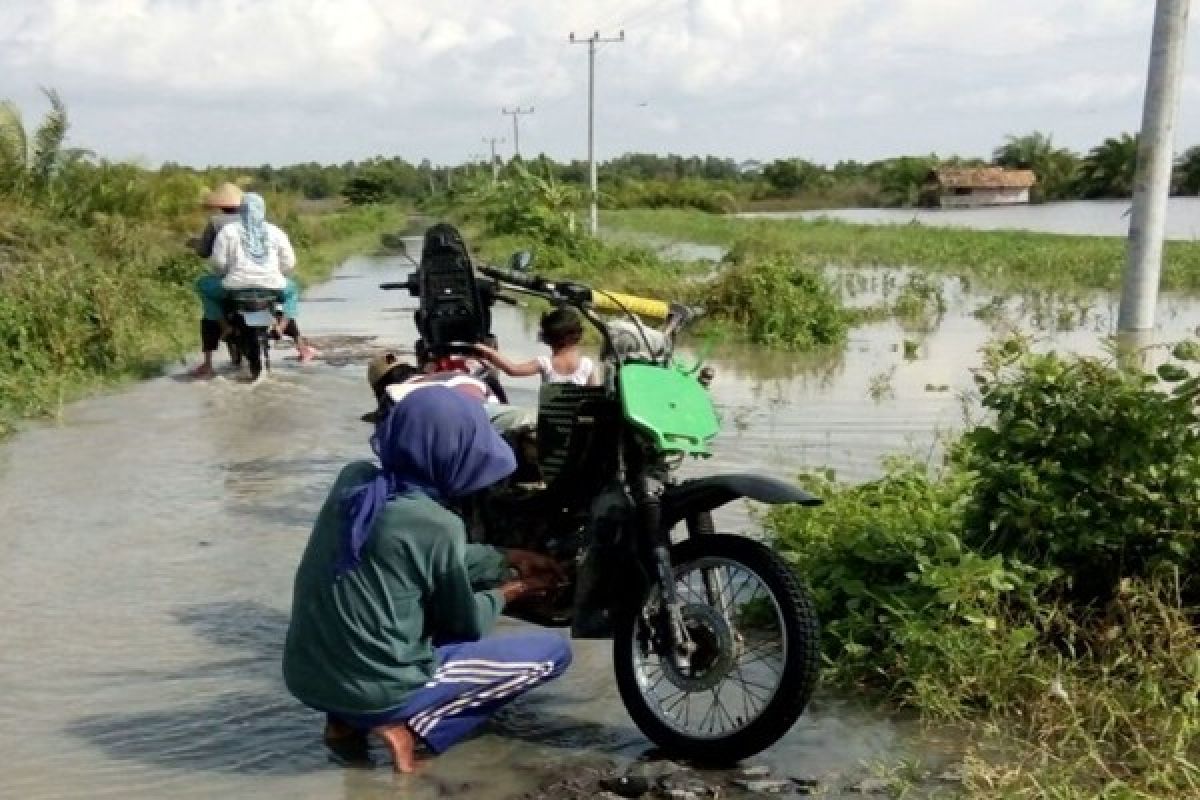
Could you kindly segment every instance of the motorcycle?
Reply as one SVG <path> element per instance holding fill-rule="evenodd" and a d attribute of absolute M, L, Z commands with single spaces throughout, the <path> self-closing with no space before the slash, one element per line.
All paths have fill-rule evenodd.
<path fill-rule="evenodd" d="M 597 330 L 603 342 L 603 385 L 544 384 L 540 390 L 536 436 L 537 481 L 511 479 L 466 501 L 459 509 L 472 541 L 544 552 L 562 564 L 570 579 L 557 594 L 506 608 L 506 613 L 539 625 L 569 627 L 576 638 L 611 638 L 614 674 L 621 699 L 637 727 L 666 753 L 709 762 L 730 763 L 759 753 L 788 732 L 805 708 L 817 683 L 819 625 L 810 593 L 787 563 L 768 546 L 744 536 L 717 532 L 711 511 L 741 497 L 768 504 L 818 505 L 821 500 L 783 481 L 753 474 L 720 474 L 680 480 L 677 470 L 687 458 L 708 458 L 721 426 L 698 364 L 686 365 L 674 357 L 674 339 L 697 315 L 685 307 L 529 274 L 529 254 L 515 254 L 508 269 L 480 266 L 495 295 L 521 294 L 572 307 Z M 460 340 L 439 340 L 441 329 L 434 326 L 421 331 L 431 353 Z M 443 296 L 426 294 L 428 282 L 419 286 L 425 322 Z M 667 320 L 660 330 L 647 329 L 638 314 Z M 476 316 L 474 332 L 462 327 L 453 335 L 490 333 Z M 606 322 L 600 311 L 618 313 L 624 318 Z"/>
<path fill-rule="evenodd" d="M 264 369 L 270 371 L 270 332 L 276 323 L 281 306 L 278 292 L 264 289 L 241 289 L 229 292 L 226 307 L 226 319 L 232 329 L 226 341 L 231 361 L 238 366 L 244 358 L 254 381 L 259 378 Z"/>

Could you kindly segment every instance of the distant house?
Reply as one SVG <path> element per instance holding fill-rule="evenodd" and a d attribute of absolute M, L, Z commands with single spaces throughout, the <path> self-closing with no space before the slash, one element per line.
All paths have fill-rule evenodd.
<path fill-rule="evenodd" d="M 1030 188 L 1036 183 L 1036 176 L 1032 170 L 997 167 L 946 167 L 933 170 L 928 174 L 924 195 L 932 205 L 939 205 L 944 208 L 963 208 L 985 206 L 1030 203 Z"/>

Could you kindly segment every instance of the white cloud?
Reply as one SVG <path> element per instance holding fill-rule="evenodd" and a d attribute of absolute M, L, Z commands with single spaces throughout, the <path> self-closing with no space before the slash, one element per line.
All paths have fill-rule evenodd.
<path fill-rule="evenodd" d="M 624 26 L 626 42 L 603 46 L 596 61 L 600 150 L 709 151 L 741 158 L 798 155 L 823 160 L 879 157 L 903 151 L 985 153 L 1005 134 L 1030 125 L 1067 132 L 1068 143 L 1079 148 L 1136 124 L 1152 10 L 1145 0 L 663 0 L 464 0 L 451 4 L 396 0 L 1 0 L 0 5 L 0 74 L 18 102 L 35 101 L 37 84 L 59 87 L 73 112 L 75 141 L 112 155 L 197 162 L 239 160 L 250 162 L 358 158 L 378 152 L 455 161 L 476 150 L 481 135 L 511 135 L 500 105 L 536 105 L 537 113 L 522 120 L 522 146 L 566 157 L 581 155 L 587 74 L 585 48 L 567 43 L 567 33 L 612 35 Z M 1200 140 L 1200 121 L 1186 102 L 1181 116 L 1182 136 Z M 1195 54 L 1189 60 L 1189 87 L 1198 81 Z"/>

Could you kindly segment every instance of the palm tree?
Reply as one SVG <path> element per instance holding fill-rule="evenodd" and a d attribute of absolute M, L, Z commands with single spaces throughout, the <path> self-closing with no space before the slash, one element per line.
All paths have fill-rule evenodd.
<path fill-rule="evenodd" d="M 1033 170 L 1038 180 L 1032 191 L 1033 202 L 1062 199 L 1069 196 L 1079 161 L 1076 155 L 1068 149 L 1054 147 L 1051 136 L 1035 131 L 1023 136 L 1007 135 L 1005 143 L 993 151 L 993 163 L 1000 166 Z"/>
<path fill-rule="evenodd" d="M 0 191 L 20 197 L 42 197 L 47 193 L 54 178 L 63 166 L 82 157 L 85 151 L 65 150 L 63 146 L 68 128 L 68 119 L 65 106 L 55 89 L 42 89 L 52 106 L 31 138 L 23 123 L 19 109 L 10 101 L 0 102 Z"/>
<path fill-rule="evenodd" d="M 1077 186 L 1085 198 L 1130 197 L 1133 191 L 1139 136 L 1123 133 L 1118 137 L 1110 137 L 1090 151 L 1083 161 L 1077 179 Z"/>

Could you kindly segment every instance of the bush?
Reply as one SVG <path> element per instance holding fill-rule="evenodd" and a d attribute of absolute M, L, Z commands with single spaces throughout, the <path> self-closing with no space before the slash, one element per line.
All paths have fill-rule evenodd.
<path fill-rule="evenodd" d="M 1199 509 L 1195 407 L 1200 381 L 1168 369 L 1176 385 L 1168 391 L 1154 377 L 1097 359 L 1034 354 L 1018 339 L 990 348 L 978 376 L 985 406 L 996 414 L 993 422 L 975 427 L 950 447 L 947 463 L 937 475 L 912 462 L 891 462 L 880 480 L 848 487 L 819 476 L 806 478 L 827 504 L 817 509 L 776 508 L 767 515 L 767 530 L 811 586 L 822 618 L 829 677 L 845 685 L 870 686 L 933 717 L 963 717 L 984 711 L 1001 737 L 1002 766 L 974 761 L 967 783 L 976 795 L 1012 797 L 1182 797 L 1200 792 L 1200 645 L 1195 534 Z M 1177 347 L 1175 357 L 1192 359 L 1200 347 Z"/>
<path fill-rule="evenodd" d="M 802 483 L 827 502 L 814 510 L 783 506 L 769 512 L 768 525 L 785 554 L 811 586 L 824 627 L 825 653 L 833 666 L 833 679 L 852 684 L 868 682 L 893 699 L 945 715 L 958 715 L 965 705 L 1003 702 L 1011 687 L 996 685 L 1025 657 L 1036 635 L 1028 625 L 1011 620 L 1010 608 L 1031 606 L 1036 576 L 1032 569 L 997 556 L 987 558 L 962 544 L 963 515 L 969 502 L 970 477 L 957 471 L 933 479 L 920 464 L 894 460 L 883 478 L 857 487 L 842 487 L 823 476 L 804 476 Z"/>
<path fill-rule="evenodd" d="M 851 316 L 842 305 L 836 293 L 819 270 L 787 256 L 776 255 L 738 258 L 710 284 L 706 285 L 703 303 L 709 315 L 733 324 L 754 343 L 787 350 L 807 350 L 844 343 L 850 324 Z"/>
<path fill-rule="evenodd" d="M 1090 358 L 1031 354 L 1015 339 L 987 351 L 984 367 L 975 373 L 984 406 L 996 415 L 993 423 L 975 428 L 963 439 L 955 458 L 974 475 L 973 501 L 966 523 L 968 541 L 982 552 L 1002 554 L 1059 570 L 1058 591 L 1073 603 L 1084 605 L 1107 602 L 1125 577 L 1150 579 L 1179 567 L 1185 576 L 1184 590 L 1189 599 L 1200 596 L 1200 550 L 1195 533 L 1200 530 L 1200 420 L 1195 403 L 1200 381 L 1189 379 L 1167 392 L 1155 377 Z"/>

